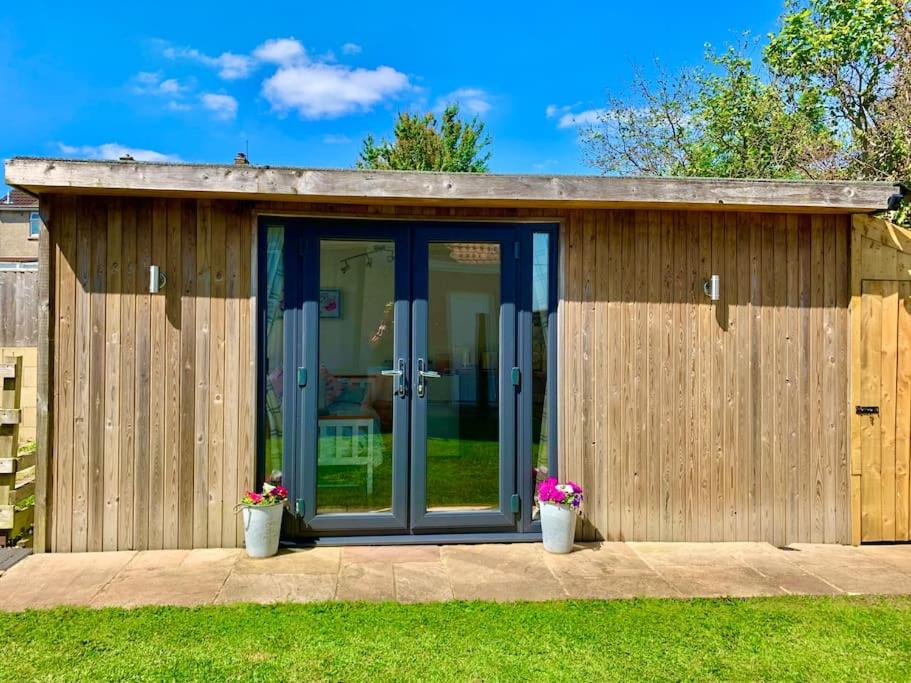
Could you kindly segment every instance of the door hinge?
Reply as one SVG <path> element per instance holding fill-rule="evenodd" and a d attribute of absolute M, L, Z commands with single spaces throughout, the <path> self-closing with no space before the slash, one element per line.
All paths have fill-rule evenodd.
<path fill-rule="evenodd" d="M 513 386 L 517 387 L 521 387 L 521 371 L 519 367 L 513 367 L 511 370 L 511 382 Z"/>
<path fill-rule="evenodd" d="M 295 503 L 295 511 L 297 515 L 303 517 L 305 512 L 305 505 L 303 499 L 297 499 Z"/>
<path fill-rule="evenodd" d="M 303 367 L 299 367 L 297 370 L 297 381 L 299 387 L 304 387 L 307 385 L 308 377 L 307 369 Z"/>
<path fill-rule="evenodd" d="M 517 514 L 520 512 L 520 498 L 519 494 L 512 494 L 510 501 L 510 507 L 512 513 Z"/>

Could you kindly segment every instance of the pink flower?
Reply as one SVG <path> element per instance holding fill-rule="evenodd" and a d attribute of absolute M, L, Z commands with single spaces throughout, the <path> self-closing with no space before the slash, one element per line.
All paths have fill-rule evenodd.
<path fill-rule="evenodd" d="M 280 485 L 274 487 L 272 491 L 272 495 L 278 498 L 283 499 L 287 498 L 288 492 L 286 488 Z"/>
<path fill-rule="evenodd" d="M 263 496 L 260 494 L 250 491 L 252 492 L 248 492 L 248 496 L 253 503 L 254 504 L 260 504 L 263 500 Z"/>

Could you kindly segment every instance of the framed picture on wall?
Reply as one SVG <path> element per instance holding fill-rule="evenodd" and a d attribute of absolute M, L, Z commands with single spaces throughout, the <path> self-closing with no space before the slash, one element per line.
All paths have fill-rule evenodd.
<path fill-rule="evenodd" d="M 341 300 L 341 296 L 340 289 L 336 288 L 329 288 L 325 289 L 320 289 L 319 296 L 319 312 L 320 318 L 340 318 Z"/>

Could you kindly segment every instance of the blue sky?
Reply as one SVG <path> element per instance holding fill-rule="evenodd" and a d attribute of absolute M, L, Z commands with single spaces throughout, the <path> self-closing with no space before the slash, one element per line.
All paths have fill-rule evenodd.
<path fill-rule="evenodd" d="M 574 123 L 603 104 L 606 91 L 622 92 L 634 65 L 650 67 L 656 57 L 670 70 L 700 62 L 706 41 L 720 46 L 747 29 L 760 36 L 774 29 L 782 1 L 680 3 L 657 0 L 647 3 L 422 3 L 419 12 L 415 3 L 171 3 L 44 3 L 39 14 L 26 3 L 7 3 L 0 26 L 0 159 L 18 155 L 108 157 L 128 148 L 136 157 L 225 162 L 247 146 L 253 163 L 326 167 L 351 167 L 365 133 L 388 134 L 397 110 L 433 110 L 449 99 L 460 99 L 464 109 L 482 115 L 493 138 L 491 168 L 498 172 L 563 173 L 592 172 L 583 165 Z"/>

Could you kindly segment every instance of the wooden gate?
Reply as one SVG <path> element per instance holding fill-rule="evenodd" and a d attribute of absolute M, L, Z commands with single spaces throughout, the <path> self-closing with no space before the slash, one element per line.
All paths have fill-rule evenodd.
<path fill-rule="evenodd" d="M 909 473 L 911 469 L 911 231 L 868 216 L 854 216 L 852 251 L 852 344 L 851 409 L 853 542 L 911 541 L 911 497 Z"/>

